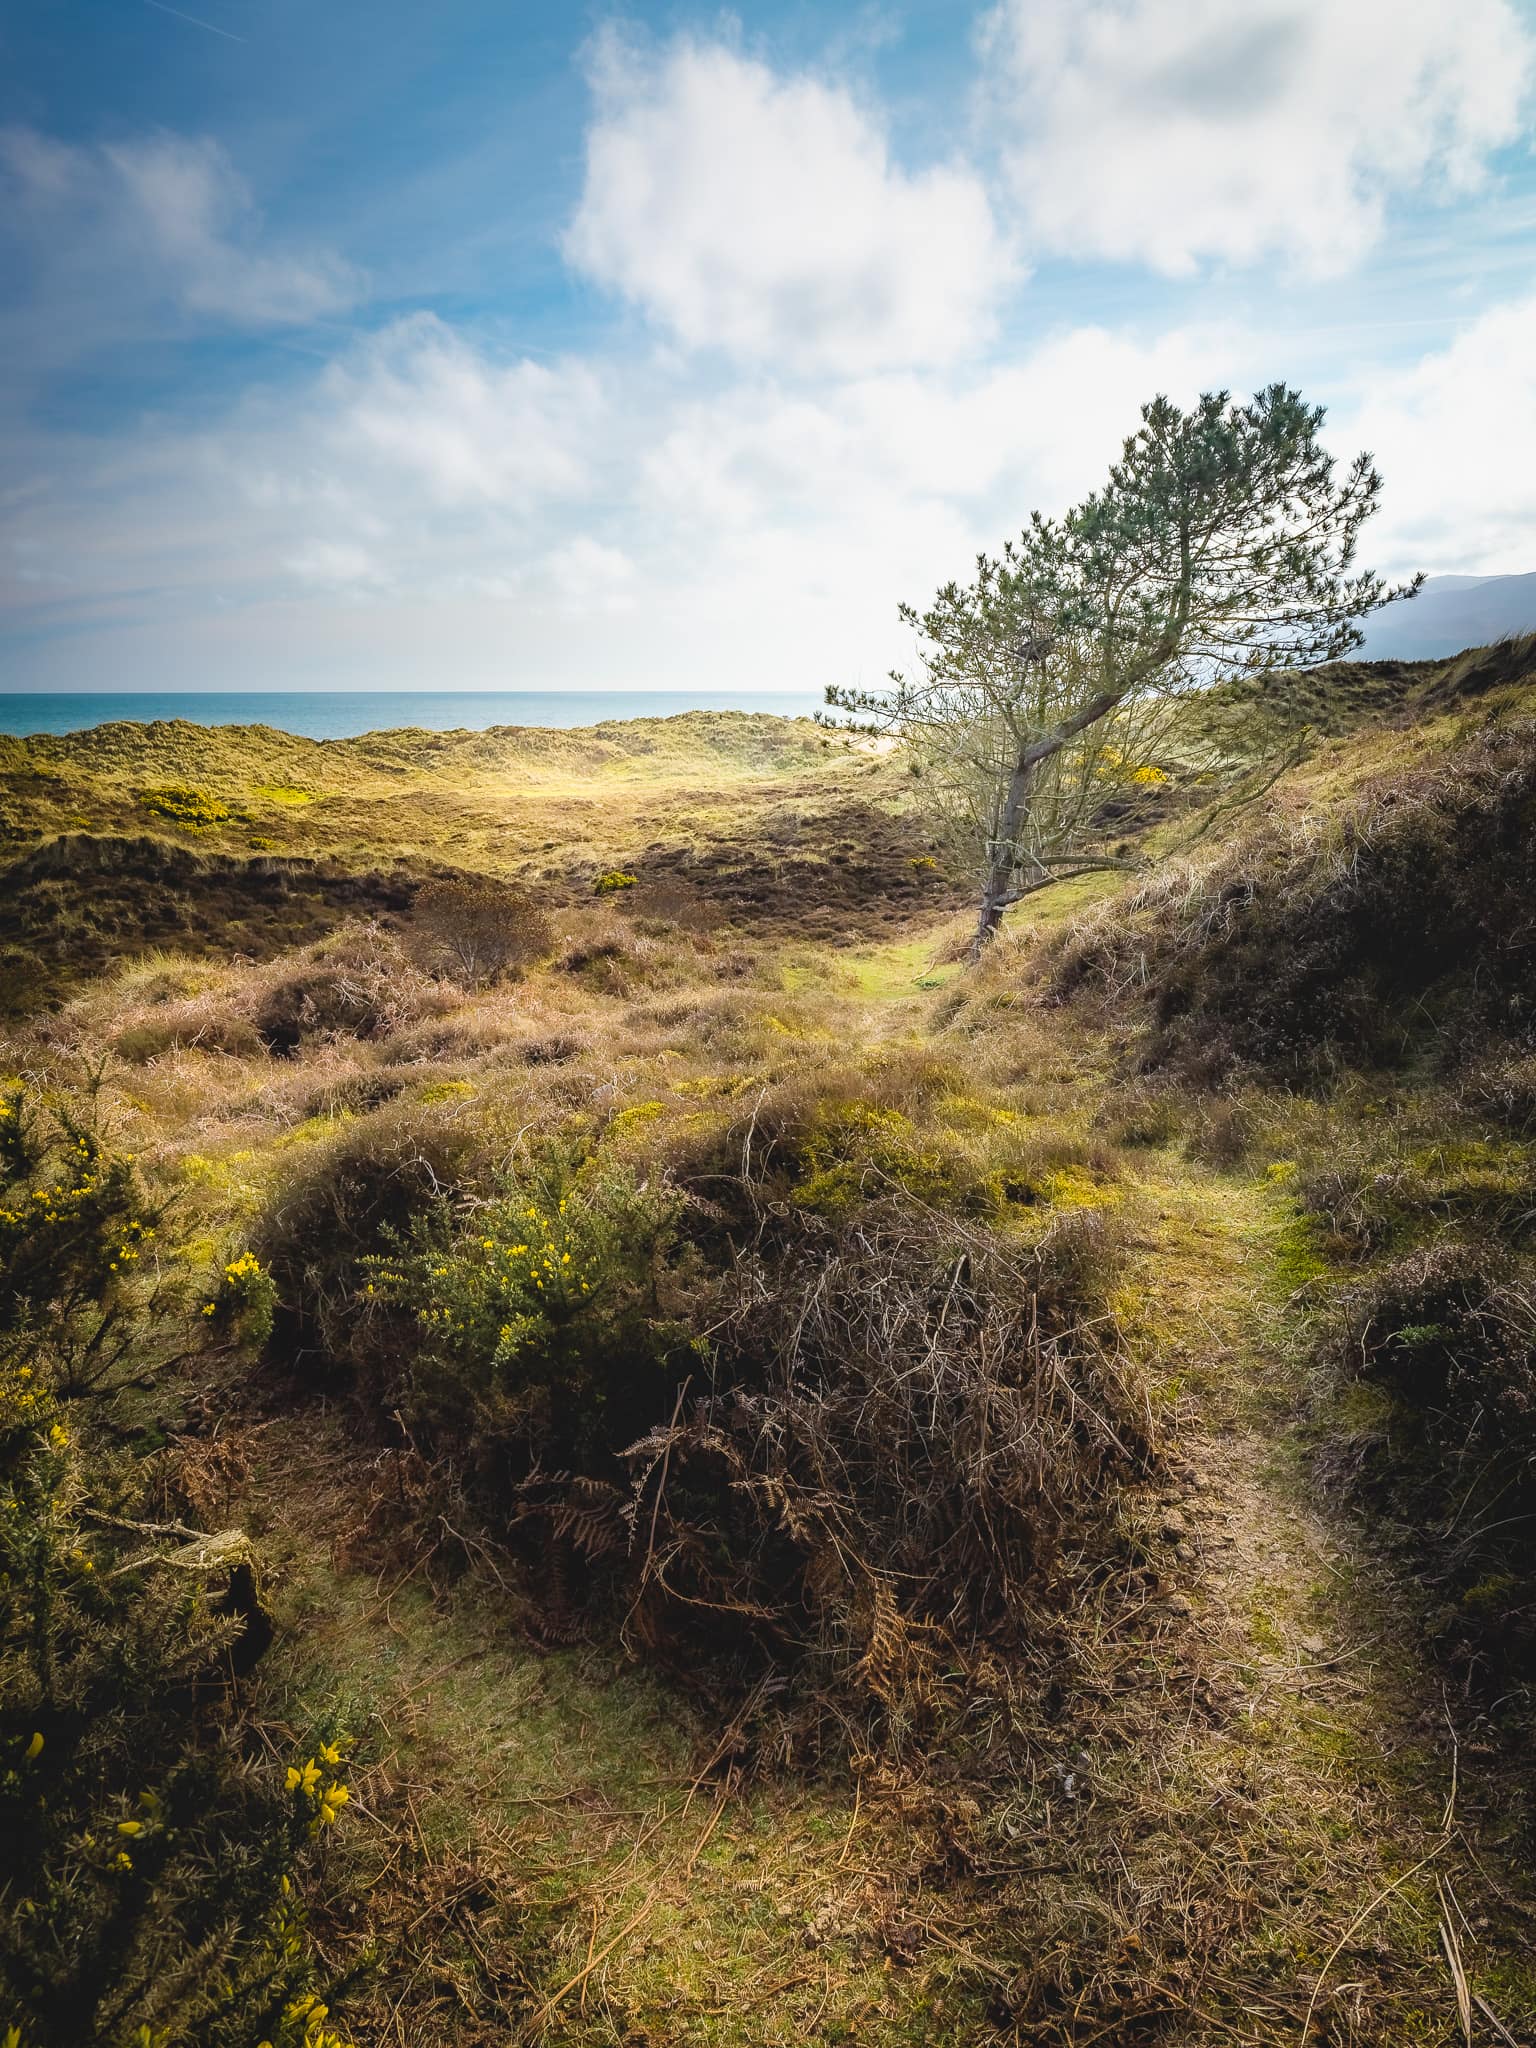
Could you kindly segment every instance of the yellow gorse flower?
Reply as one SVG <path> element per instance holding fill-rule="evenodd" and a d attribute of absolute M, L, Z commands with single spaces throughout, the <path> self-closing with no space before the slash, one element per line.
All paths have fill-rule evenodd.
<path fill-rule="evenodd" d="M 327 1771 L 336 1769 L 341 1763 L 345 1738 L 338 1742 L 320 1744 L 315 1756 L 287 1769 L 285 1775 L 286 1790 L 298 1795 L 311 1810 L 310 1828 L 312 1833 L 335 1823 L 342 1809 L 351 1798 L 350 1789 L 337 1778 L 327 1778 Z"/>

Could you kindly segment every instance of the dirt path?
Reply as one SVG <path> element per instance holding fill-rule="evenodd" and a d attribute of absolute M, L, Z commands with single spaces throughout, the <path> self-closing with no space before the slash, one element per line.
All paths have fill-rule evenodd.
<path fill-rule="evenodd" d="M 1153 1211 L 1139 1249 L 1127 1316 L 1135 1337 L 1177 1381 L 1179 1461 L 1150 1536 L 1191 1641 L 1192 1693 L 1207 1709 L 1171 1723 L 1157 1763 L 1167 1829 L 1189 1797 L 1225 1813 L 1225 1870 L 1201 1873 L 1202 1887 L 1225 1885 L 1246 1908 L 1233 1914 L 1219 1968 L 1234 1977 L 1224 2015 L 1189 2040 L 1350 2044 L 1528 2039 L 1531 1985 L 1520 1957 L 1520 1915 L 1510 1918 L 1456 1781 L 1457 1741 L 1435 1680 L 1416 1652 L 1413 1603 L 1346 1515 L 1318 1501 L 1304 1437 L 1303 1371 L 1277 1271 L 1285 1204 L 1267 1188 L 1180 1165 L 1148 1178 Z M 1473 2005 L 1473 2035 L 1463 2034 L 1441 1922 L 1470 1985 L 1509 2035 Z"/>

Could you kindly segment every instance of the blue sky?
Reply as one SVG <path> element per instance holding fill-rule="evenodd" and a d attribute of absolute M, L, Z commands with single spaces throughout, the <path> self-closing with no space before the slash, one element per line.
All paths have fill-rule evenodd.
<path fill-rule="evenodd" d="M 1046 0 L 693 9 L 291 0 L 59 0 L 10 14 L 0 34 L 0 688 L 767 687 L 872 682 L 905 653 L 895 604 L 924 596 L 1040 508 L 1057 511 L 1094 485 L 1145 397 L 1290 380 L 1327 405 L 1336 452 L 1373 447 L 1388 481 L 1371 553 L 1390 572 L 1536 569 L 1536 11 L 1518 0 Z"/>

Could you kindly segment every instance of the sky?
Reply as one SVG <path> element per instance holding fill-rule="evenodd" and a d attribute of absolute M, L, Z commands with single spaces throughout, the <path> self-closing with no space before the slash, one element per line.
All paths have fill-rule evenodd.
<path fill-rule="evenodd" d="M 1324 442 L 1342 459 L 1371 448 L 1386 486 L 1363 556 L 1386 574 L 1536 570 L 1536 0 L 1010 0 L 628 8 L 469 0 L 31 0 L 0 20 L 0 689 L 869 688 L 911 653 L 898 617 L 1042 510 L 1059 513 L 1097 484 L 1147 398 L 1291 382 L 1329 410 Z"/>

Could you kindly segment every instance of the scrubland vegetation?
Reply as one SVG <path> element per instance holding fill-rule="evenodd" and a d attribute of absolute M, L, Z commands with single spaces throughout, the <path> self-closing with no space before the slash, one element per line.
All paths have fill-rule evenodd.
<path fill-rule="evenodd" d="M 0 1792 L 6 1811 L 0 2034 L 23 2048 L 529 2043 L 1449 2043 L 1532 2038 L 1536 1445 L 1536 649 L 1526 642 L 1437 667 L 1327 667 L 1290 681 L 1315 737 L 1259 807 L 1221 809 L 1175 749 L 1115 818 L 1129 864 L 1033 895 L 967 967 L 974 912 L 889 746 L 792 722 L 719 715 L 571 734 L 384 735 L 349 743 L 157 726 L 3 745 L 5 1081 L 0 1138 Z"/>

